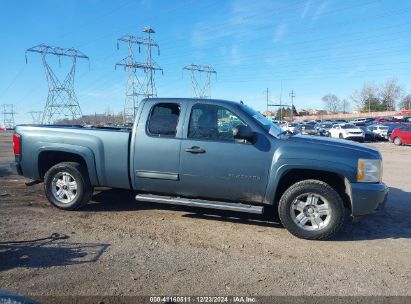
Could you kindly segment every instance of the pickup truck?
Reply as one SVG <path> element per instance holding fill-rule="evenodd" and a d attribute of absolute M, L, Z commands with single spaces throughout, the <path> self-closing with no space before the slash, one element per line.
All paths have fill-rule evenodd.
<path fill-rule="evenodd" d="M 382 181 L 382 158 L 378 150 L 362 145 L 339 140 L 312 136 L 294 135 L 282 129 L 251 108 L 241 102 L 204 99 L 151 98 L 141 101 L 131 130 L 104 129 L 76 126 L 43 126 L 25 125 L 17 126 L 13 137 L 15 160 L 13 166 L 18 173 L 32 180 L 29 184 L 44 182 L 44 191 L 51 204 L 65 210 L 75 210 L 86 204 L 92 198 L 94 186 L 128 189 L 135 192 L 137 201 L 192 206 L 261 214 L 266 210 L 277 213 L 283 225 L 295 236 L 307 239 L 330 239 L 341 229 L 346 214 L 357 217 L 372 213 L 384 204 L 389 189 Z"/>

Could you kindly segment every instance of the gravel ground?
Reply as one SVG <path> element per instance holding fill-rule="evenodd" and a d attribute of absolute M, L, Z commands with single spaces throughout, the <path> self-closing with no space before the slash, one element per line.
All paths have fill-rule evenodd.
<path fill-rule="evenodd" d="M 336 240 L 323 242 L 297 239 L 267 216 L 245 215 L 237 213 L 137 203 L 133 198 L 134 194 L 126 191 L 97 189 L 92 202 L 80 211 L 68 212 L 53 208 L 45 199 L 41 185 L 25 187 L 24 178 L 11 174 L 8 165 L 13 157 L 11 149 L 11 135 L 2 133 L 0 137 L 0 243 L 0 288 L 25 295 L 255 295 L 410 295 L 411 269 L 411 146 L 397 147 L 388 143 L 376 143 L 384 158 L 384 181 L 391 187 L 387 210 L 353 224 L 348 219 L 342 232 Z M 66 239 L 36 241 L 19 244 L 3 243 L 10 241 L 32 240 L 47 237 L 54 233 L 68 235 Z"/>

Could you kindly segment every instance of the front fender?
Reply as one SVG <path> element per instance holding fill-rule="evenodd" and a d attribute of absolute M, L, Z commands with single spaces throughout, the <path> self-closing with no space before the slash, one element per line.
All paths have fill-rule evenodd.
<path fill-rule="evenodd" d="M 352 181 L 355 180 L 355 168 L 346 164 L 334 162 L 320 160 L 314 159 L 304 159 L 284 158 L 273 162 L 271 169 L 271 173 L 268 182 L 266 191 L 263 202 L 265 204 L 273 204 L 278 198 L 275 197 L 276 190 L 279 186 L 282 178 L 284 174 L 294 169 L 314 170 L 327 172 L 337 174 L 343 177 L 348 181 Z"/>

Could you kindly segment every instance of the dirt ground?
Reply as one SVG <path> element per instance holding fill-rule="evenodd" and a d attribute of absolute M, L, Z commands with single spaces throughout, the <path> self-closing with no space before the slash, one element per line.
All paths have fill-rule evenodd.
<path fill-rule="evenodd" d="M 0 133 L 0 289 L 28 295 L 209 295 L 411 295 L 411 146 L 397 147 L 389 143 L 376 143 L 384 158 L 384 181 L 391 187 L 386 211 L 376 214 L 357 223 L 351 223 L 348 218 L 342 232 L 335 240 L 322 242 L 297 239 L 268 217 L 190 208 L 147 204 L 135 202 L 133 193 L 116 190 L 97 190 L 92 202 L 80 211 L 73 212 L 61 211 L 51 206 L 43 195 L 42 184 L 30 187 L 24 186 L 25 178 L 11 174 L 9 164 L 13 158 L 10 134 Z M 53 233 L 68 235 L 66 239 L 35 241 L 27 243 L 8 243 L 4 242 L 31 240 L 48 237 Z"/>

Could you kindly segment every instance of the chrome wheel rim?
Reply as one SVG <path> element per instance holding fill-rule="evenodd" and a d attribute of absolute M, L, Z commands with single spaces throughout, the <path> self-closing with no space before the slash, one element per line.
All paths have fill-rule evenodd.
<path fill-rule="evenodd" d="M 53 177 L 52 184 L 52 193 L 54 197 L 58 201 L 63 204 L 68 204 L 72 202 L 76 199 L 77 195 L 77 190 L 78 186 L 76 181 L 72 175 L 66 172 L 59 172 Z"/>
<path fill-rule="evenodd" d="M 291 205 L 290 210 L 290 214 L 293 221 L 297 226 L 305 230 L 310 231 L 317 231 L 321 230 L 325 228 L 329 225 L 332 215 L 332 213 L 329 202 L 322 196 L 317 194 L 311 193 L 307 193 L 300 195 L 295 199 Z"/>

